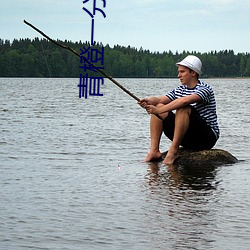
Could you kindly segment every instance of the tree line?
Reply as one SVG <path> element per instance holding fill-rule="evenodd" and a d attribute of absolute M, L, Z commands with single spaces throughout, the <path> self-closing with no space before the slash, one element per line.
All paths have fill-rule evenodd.
<path fill-rule="evenodd" d="M 188 54 L 193 54 L 197 56 L 202 60 L 203 66 L 203 77 L 250 77 L 250 53 L 241 53 L 235 54 L 233 50 L 213 51 L 205 53 L 201 53 L 194 51 L 190 51 L 177 52 L 167 51 L 162 53 L 156 52 L 151 52 L 142 48 L 138 49 L 130 46 L 126 47 L 117 45 L 112 48 L 107 44 L 105 46 L 101 43 L 96 43 L 92 48 L 101 51 L 104 47 L 104 61 L 103 63 L 104 71 L 113 77 L 163 77 L 168 78 L 177 76 L 177 70 L 175 63 L 181 60 Z M 85 73 L 79 58 L 72 53 L 57 46 L 45 39 L 36 38 L 31 40 L 27 38 L 25 39 L 14 39 L 13 41 L 0 39 L 0 77 L 77 77 Z M 64 40 L 66 41 L 57 41 L 72 48 L 80 53 L 81 49 L 86 49 L 90 47 L 90 42 L 75 42 Z M 95 72 L 88 70 L 88 76 L 97 76 Z M 101 66 L 99 60 L 96 66 Z"/>

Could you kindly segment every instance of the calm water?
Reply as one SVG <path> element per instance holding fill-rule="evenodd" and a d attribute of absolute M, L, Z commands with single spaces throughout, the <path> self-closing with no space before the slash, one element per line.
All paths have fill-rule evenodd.
<path fill-rule="evenodd" d="M 148 150 L 149 142 L 148 116 L 136 103 L 133 99 L 107 80 L 101 88 L 102 97 L 78 98 L 78 79 L 0 79 L 0 129 L 1 133 L 0 148 L 0 249 L 164 249 L 249 249 L 250 243 L 250 151 L 250 79 L 209 79 L 205 81 L 213 87 L 217 98 L 218 112 L 221 136 L 216 146 L 230 152 L 240 160 L 238 164 L 215 167 L 203 167 L 169 168 L 160 164 L 147 164 L 142 162 Z M 180 84 L 177 79 L 120 79 L 119 81 L 139 97 L 162 94 Z M 162 150 L 167 150 L 170 144 L 166 138 L 161 145 Z"/>

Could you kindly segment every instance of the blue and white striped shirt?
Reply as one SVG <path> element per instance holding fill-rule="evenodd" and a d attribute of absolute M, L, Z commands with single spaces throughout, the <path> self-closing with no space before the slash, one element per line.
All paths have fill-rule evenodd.
<path fill-rule="evenodd" d="M 191 89 L 186 86 L 188 85 L 182 85 L 178 87 L 166 94 L 167 97 L 172 101 L 181 97 L 187 96 L 192 94 L 196 94 L 200 97 L 202 101 L 198 103 L 189 104 L 192 106 L 197 110 L 203 120 L 207 121 L 206 122 L 211 128 L 215 134 L 217 139 L 219 138 L 220 131 L 219 130 L 217 119 L 216 108 L 216 103 L 214 93 L 211 87 L 208 85 L 200 81 L 198 81 L 198 83 L 195 87 Z"/>

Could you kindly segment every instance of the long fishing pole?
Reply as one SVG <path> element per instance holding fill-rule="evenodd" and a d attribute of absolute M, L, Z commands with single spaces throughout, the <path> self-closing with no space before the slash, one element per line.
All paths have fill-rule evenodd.
<path fill-rule="evenodd" d="M 86 62 L 101 74 L 107 78 L 111 81 L 121 89 L 137 101 L 140 101 L 140 99 L 128 90 L 114 79 L 104 71 L 95 66 L 93 63 L 89 62 L 89 60 L 85 57 L 81 55 L 76 51 L 70 47 L 62 44 L 57 41 L 54 40 L 48 36 L 43 32 L 34 26 L 30 23 L 25 20 L 23 22 L 35 30 L 50 41 L 58 46 L 62 48 L 70 51 L 76 55 L 77 56 L 84 59 L 85 63 Z M 160 116 L 156 114 L 156 115 L 159 119 L 164 120 Z"/>

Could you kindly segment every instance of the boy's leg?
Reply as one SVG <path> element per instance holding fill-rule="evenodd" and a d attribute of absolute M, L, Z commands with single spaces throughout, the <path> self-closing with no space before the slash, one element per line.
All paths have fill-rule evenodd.
<path fill-rule="evenodd" d="M 151 115 L 150 124 L 150 150 L 144 161 L 147 162 L 148 162 L 161 158 L 161 153 L 159 149 L 160 141 L 163 129 L 163 125 L 162 120 L 161 120 L 157 117 L 155 115 Z M 167 117 L 168 113 L 164 113 L 164 114 L 159 115 L 164 119 Z M 156 106 L 158 107 L 163 105 L 164 104 L 160 104 Z"/>
<path fill-rule="evenodd" d="M 186 133 L 189 127 L 190 116 L 191 112 L 191 107 L 189 106 L 178 109 L 176 112 L 175 119 L 174 137 L 173 135 L 173 138 L 172 143 L 165 158 L 163 162 L 165 164 L 173 164 L 174 162 L 178 157 L 179 147 L 182 141 L 182 140 Z"/>
<path fill-rule="evenodd" d="M 191 108 L 191 112 L 189 122 L 189 126 L 188 130 L 182 140 L 181 144 L 184 148 L 194 150 L 200 150 L 211 149 L 215 144 L 217 140 L 217 139 L 214 133 L 211 128 L 207 125 L 206 121 L 201 118 L 198 112 L 195 108 Z"/>

